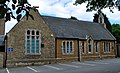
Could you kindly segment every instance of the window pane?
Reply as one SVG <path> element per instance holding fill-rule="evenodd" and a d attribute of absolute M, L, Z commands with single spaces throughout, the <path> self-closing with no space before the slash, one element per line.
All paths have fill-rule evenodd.
<path fill-rule="evenodd" d="M 33 35 L 32 38 L 32 53 L 35 53 L 35 40 Z"/>
<path fill-rule="evenodd" d="M 110 42 L 109 45 L 109 50 L 108 50 L 110 53 Z"/>
<path fill-rule="evenodd" d="M 27 35 L 30 35 L 30 30 L 27 30 Z"/>
<path fill-rule="evenodd" d="M 70 53 L 74 52 L 73 51 L 73 44 L 74 43 L 70 42 Z"/>
<path fill-rule="evenodd" d="M 103 48 L 104 52 L 106 52 L 105 47 L 106 49 L 105 45 L 105 42 L 103 42 Z"/>
<path fill-rule="evenodd" d="M 39 36 L 37 36 L 36 39 L 39 40 Z"/>
<path fill-rule="evenodd" d="M 30 40 L 27 40 L 26 47 L 27 45 L 27 49 L 25 50 L 27 50 L 27 54 L 30 54 Z"/>
<path fill-rule="evenodd" d="M 89 45 L 89 52 L 91 52 L 91 45 Z"/>
<path fill-rule="evenodd" d="M 98 52 L 98 44 L 99 43 L 95 42 L 95 52 Z"/>
<path fill-rule="evenodd" d="M 88 44 L 91 44 L 91 39 L 89 39 L 88 42 Z"/>
<path fill-rule="evenodd" d="M 36 40 L 36 53 L 39 53 L 39 40 Z"/>
<path fill-rule="evenodd" d="M 39 31 L 38 32 L 37 30 L 36 35 L 39 35 Z"/>
<path fill-rule="evenodd" d="M 34 29 L 32 32 L 32 35 L 35 35 Z"/>
<path fill-rule="evenodd" d="M 63 53 L 66 53 L 65 41 L 64 43 L 63 41 Z"/>
<path fill-rule="evenodd" d="M 67 53 L 69 53 L 69 42 L 67 42 Z"/>
<path fill-rule="evenodd" d="M 30 36 L 27 36 L 27 39 L 30 39 Z"/>
<path fill-rule="evenodd" d="M 90 38 L 88 41 L 88 50 L 90 54 L 92 50 L 91 51 L 92 47 L 92 42 Z"/>
<path fill-rule="evenodd" d="M 84 42 L 82 42 L 82 53 L 85 53 L 84 46 Z"/>

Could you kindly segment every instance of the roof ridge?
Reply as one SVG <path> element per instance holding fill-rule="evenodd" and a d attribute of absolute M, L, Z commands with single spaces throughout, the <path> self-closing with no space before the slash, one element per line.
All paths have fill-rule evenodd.
<path fill-rule="evenodd" d="M 41 17 L 44 17 L 42 18 L 47 17 L 52 18 L 63 19 L 75 21 L 86 22 L 91 23 L 100 24 L 95 22 L 90 21 L 86 21 L 77 19 L 77 20 L 69 18 L 65 18 L 52 16 L 41 15 Z"/>

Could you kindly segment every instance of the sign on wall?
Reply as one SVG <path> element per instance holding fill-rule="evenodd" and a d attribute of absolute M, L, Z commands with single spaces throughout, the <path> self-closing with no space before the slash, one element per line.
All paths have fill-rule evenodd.
<path fill-rule="evenodd" d="M 13 48 L 8 48 L 7 51 L 9 52 L 13 52 Z"/>

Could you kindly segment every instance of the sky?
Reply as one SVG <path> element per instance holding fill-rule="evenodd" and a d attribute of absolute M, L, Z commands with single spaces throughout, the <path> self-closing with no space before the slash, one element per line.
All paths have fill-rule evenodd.
<path fill-rule="evenodd" d="M 51 16 L 65 18 L 70 18 L 71 16 L 75 17 L 79 20 L 87 21 L 91 21 L 91 22 L 93 21 L 93 17 L 96 12 L 97 11 L 87 12 L 86 11 L 86 5 L 85 3 L 80 5 L 73 5 L 75 2 L 75 0 L 28 0 L 29 3 L 33 6 L 39 6 L 38 10 L 41 15 Z M 117 8 L 115 8 L 113 9 L 114 13 L 111 13 L 109 9 L 107 8 L 103 10 L 103 13 L 106 14 L 106 15 L 111 23 L 111 24 L 115 23 L 116 24 L 120 24 L 120 10 L 119 12 Z M 17 21 L 13 19 L 10 21 L 6 22 L 6 24 L 5 28 L 6 28 L 5 32 L 9 32 L 12 27 L 14 27 L 17 22 Z"/>

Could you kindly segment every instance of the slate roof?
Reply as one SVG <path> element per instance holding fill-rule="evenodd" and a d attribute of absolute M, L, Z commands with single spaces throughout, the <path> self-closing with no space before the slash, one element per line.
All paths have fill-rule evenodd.
<path fill-rule="evenodd" d="M 42 16 L 44 21 L 46 22 L 46 23 L 51 29 L 54 33 L 54 36 L 58 38 L 73 38 L 82 39 L 86 39 L 86 36 L 90 36 L 95 40 L 116 40 L 114 36 L 106 29 L 101 25 L 102 24 L 90 22 L 77 20 L 62 18 L 54 17 L 46 16 Z"/>
<path fill-rule="evenodd" d="M 4 44 L 4 40 L 5 36 L 4 35 L 0 35 L 0 46 L 3 46 Z"/>

